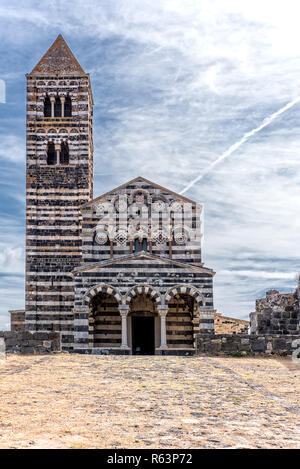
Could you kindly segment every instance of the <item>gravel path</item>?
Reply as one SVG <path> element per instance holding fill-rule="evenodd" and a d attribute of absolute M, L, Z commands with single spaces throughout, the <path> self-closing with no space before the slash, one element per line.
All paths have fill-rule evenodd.
<path fill-rule="evenodd" d="M 92 356 L 59 354 L 46 357 L 9 355 L 5 363 L 0 364 L 0 448 L 263 448 L 300 448 L 300 417 L 299 413 L 300 391 L 300 364 L 291 367 L 288 359 L 197 357 L 138 357 Z"/>

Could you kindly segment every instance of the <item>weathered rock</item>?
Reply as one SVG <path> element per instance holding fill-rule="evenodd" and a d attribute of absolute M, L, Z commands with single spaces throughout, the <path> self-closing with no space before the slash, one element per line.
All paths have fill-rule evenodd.
<path fill-rule="evenodd" d="M 40 354 L 47 353 L 55 351 L 60 351 L 61 347 L 60 340 L 60 334 L 51 332 L 49 333 L 44 332 L 44 333 L 24 331 L 0 331 L 0 344 L 3 343 L 7 353 L 11 353 L 34 354 L 38 353 Z"/>
<path fill-rule="evenodd" d="M 197 354 L 217 354 L 219 353 L 230 354 L 238 352 L 244 352 L 248 354 L 264 354 L 293 355 L 295 340 L 300 337 L 296 335 L 256 335 L 252 334 L 246 336 L 241 334 L 225 335 L 214 335 L 208 336 L 199 334 L 197 337 Z"/>
<path fill-rule="evenodd" d="M 251 324 L 250 328 L 251 334 L 266 334 L 270 335 L 275 334 L 289 335 L 294 334 L 300 334 L 300 328 L 299 285 L 294 293 L 286 293 L 282 294 L 275 290 L 271 290 L 266 293 L 266 297 L 261 299 L 256 299 L 256 311 L 250 314 L 250 320 Z"/>

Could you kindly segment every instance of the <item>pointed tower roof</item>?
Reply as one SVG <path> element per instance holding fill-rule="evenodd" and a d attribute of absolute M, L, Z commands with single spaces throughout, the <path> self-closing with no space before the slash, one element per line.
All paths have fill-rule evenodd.
<path fill-rule="evenodd" d="M 51 75 L 55 74 L 64 75 L 86 75 L 84 71 L 68 46 L 61 34 L 60 34 L 45 54 L 34 68 L 30 74 L 46 74 Z"/>

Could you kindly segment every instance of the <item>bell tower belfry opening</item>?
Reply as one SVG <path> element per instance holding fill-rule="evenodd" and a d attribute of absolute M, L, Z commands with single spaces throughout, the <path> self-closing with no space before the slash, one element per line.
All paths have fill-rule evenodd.
<path fill-rule="evenodd" d="M 25 326 L 28 331 L 61 331 L 62 349 L 71 350 L 73 346 L 74 325 L 73 316 L 74 291 L 72 270 L 81 263 L 82 255 L 81 220 L 80 206 L 93 198 L 93 145 L 92 136 L 93 114 L 93 99 L 89 74 L 85 73 L 60 34 L 50 48 L 27 77 L 27 111 L 26 134 L 27 139 L 26 160 L 26 303 Z"/>

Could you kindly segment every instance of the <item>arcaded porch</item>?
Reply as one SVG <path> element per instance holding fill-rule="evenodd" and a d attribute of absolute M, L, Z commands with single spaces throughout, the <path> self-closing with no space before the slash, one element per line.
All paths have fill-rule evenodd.
<path fill-rule="evenodd" d="M 208 333 L 211 329 L 213 318 L 213 311 L 208 311 L 205 307 L 203 298 L 194 287 L 180 286 L 173 287 L 163 294 L 156 289 L 148 285 L 140 285 L 132 287 L 123 296 L 116 288 L 106 285 L 98 285 L 85 294 L 84 305 L 75 309 L 74 314 L 74 351 L 84 353 L 127 354 L 137 355 L 194 354 L 195 350 L 195 341 L 197 333 L 206 325 Z"/>

